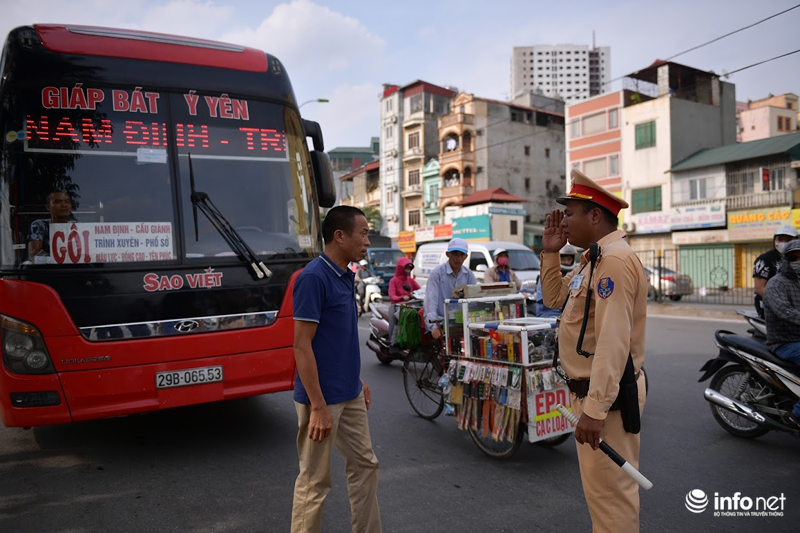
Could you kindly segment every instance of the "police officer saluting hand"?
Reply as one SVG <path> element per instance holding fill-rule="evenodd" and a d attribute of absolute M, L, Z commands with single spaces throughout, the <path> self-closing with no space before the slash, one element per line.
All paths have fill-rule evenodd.
<path fill-rule="evenodd" d="M 597 450 L 601 437 L 638 470 L 640 442 L 639 433 L 640 418 L 645 402 L 645 382 L 641 370 L 645 356 L 645 330 L 648 284 L 642 264 L 617 228 L 620 209 L 629 207 L 626 202 L 598 185 L 579 171 L 572 170 L 572 187 L 568 195 L 556 200 L 567 208 L 563 212 L 555 209 L 547 216 L 544 230 L 541 275 L 545 306 L 560 308 L 566 302 L 559 325 L 559 358 L 568 379 L 573 410 L 579 418 L 575 433 L 583 489 L 595 532 L 639 532 L 639 496 L 637 483 L 605 455 Z M 559 252 L 568 240 L 573 245 L 588 249 L 582 254 L 579 266 L 562 279 Z"/>

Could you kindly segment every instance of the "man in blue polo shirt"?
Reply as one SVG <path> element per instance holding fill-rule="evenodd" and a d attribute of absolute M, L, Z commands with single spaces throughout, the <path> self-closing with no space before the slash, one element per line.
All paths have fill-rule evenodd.
<path fill-rule="evenodd" d="M 369 245 L 367 220 L 361 210 L 348 206 L 338 206 L 329 211 L 322 225 L 325 248 L 320 257 L 310 262 L 296 279 L 293 292 L 294 304 L 294 348 L 298 374 L 295 384 L 294 396 L 299 428 L 297 438 L 300 471 L 295 484 L 291 532 L 320 532 L 322 525 L 322 513 L 325 499 L 331 487 L 331 450 L 335 445 L 345 461 L 352 518 L 353 532 L 381 532 L 381 522 L 377 500 L 378 462 L 372 448 L 367 416 L 371 401 L 370 389 L 360 380 L 360 353 L 357 328 L 357 311 L 354 290 L 354 275 L 347 267 L 349 262 L 357 262 L 363 258 Z"/>
<path fill-rule="evenodd" d="M 453 238 L 448 244 L 447 253 L 448 261 L 437 266 L 432 270 L 426 285 L 424 306 L 426 321 L 426 328 L 436 340 L 440 339 L 443 333 L 439 323 L 444 317 L 444 300 L 453 298 L 453 289 L 458 286 L 478 283 L 475 276 L 469 268 L 462 265 L 468 256 L 468 246 L 466 240 L 459 238 Z"/>

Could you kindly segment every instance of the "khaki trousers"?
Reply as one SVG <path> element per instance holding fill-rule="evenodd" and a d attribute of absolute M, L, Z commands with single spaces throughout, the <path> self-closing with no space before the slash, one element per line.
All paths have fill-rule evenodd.
<path fill-rule="evenodd" d="M 363 391 L 357 399 L 328 406 L 332 419 L 332 431 L 330 436 L 319 444 L 307 438 L 311 406 L 295 402 L 298 419 L 297 445 L 300 471 L 295 484 L 291 533 L 321 532 L 324 502 L 331 488 L 331 453 L 334 445 L 344 459 L 352 517 L 352 531 L 359 533 L 373 533 L 382 531 L 377 496 L 377 489 L 379 473 L 379 464 L 372 448 Z"/>
<path fill-rule="evenodd" d="M 582 483 L 585 497 L 592 521 L 593 533 L 635 533 L 639 531 L 639 485 L 599 449 L 595 451 L 587 444 L 580 445 L 576 442 Z M 623 427 L 620 411 L 610 411 L 605 421 L 601 437 L 629 463 L 638 469 L 639 465 L 640 435 L 627 433 Z M 643 373 L 639 378 L 638 384 L 640 415 L 643 411 L 646 395 Z M 572 394 L 572 405 L 576 416 L 581 417 L 583 400 L 579 400 Z"/>

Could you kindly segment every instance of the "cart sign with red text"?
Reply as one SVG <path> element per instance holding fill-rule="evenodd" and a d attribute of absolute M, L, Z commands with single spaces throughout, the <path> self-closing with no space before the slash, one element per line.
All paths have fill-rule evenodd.
<path fill-rule="evenodd" d="M 574 432 L 574 426 L 554 408 L 557 404 L 561 404 L 572 410 L 569 389 L 564 385 L 550 390 L 528 391 L 528 401 L 529 423 L 528 427 L 529 441 L 534 442 L 564 434 Z"/>
<path fill-rule="evenodd" d="M 172 226 L 171 222 L 152 222 L 76 223 L 50 223 L 51 258 L 57 264 L 122 263 L 128 262 L 171 260 L 175 258 Z"/>

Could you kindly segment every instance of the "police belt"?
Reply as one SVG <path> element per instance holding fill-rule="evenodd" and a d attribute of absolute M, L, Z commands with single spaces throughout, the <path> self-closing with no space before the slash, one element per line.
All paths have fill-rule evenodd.
<path fill-rule="evenodd" d="M 590 386 L 590 380 L 579 380 L 571 379 L 567 381 L 567 385 L 570 390 L 579 400 L 587 397 Z M 620 409 L 619 400 L 619 396 L 609 409 L 611 411 Z M 634 379 L 638 381 L 638 380 L 641 375 L 642 371 L 641 369 L 634 374 Z"/>

